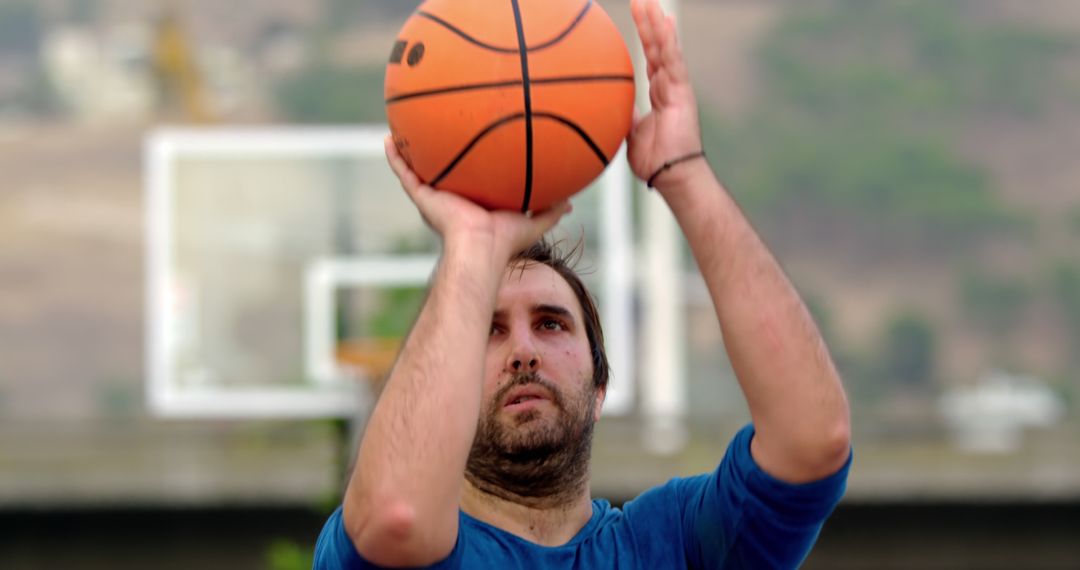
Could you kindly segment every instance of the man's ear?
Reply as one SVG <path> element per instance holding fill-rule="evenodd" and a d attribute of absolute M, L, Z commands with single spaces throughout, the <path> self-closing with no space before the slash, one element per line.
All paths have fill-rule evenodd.
<path fill-rule="evenodd" d="M 596 391 L 596 400 L 594 410 L 594 421 L 599 421 L 601 415 L 602 407 L 606 397 L 606 384 L 605 386 L 599 387 Z"/>

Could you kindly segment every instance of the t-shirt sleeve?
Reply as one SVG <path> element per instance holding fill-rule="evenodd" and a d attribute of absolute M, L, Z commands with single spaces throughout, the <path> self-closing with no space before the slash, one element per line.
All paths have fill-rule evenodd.
<path fill-rule="evenodd" d="M 802 485 L 789 484 L 762 471 L 751 456 L 750 443 L 754 436 L 754 425 L 747 425 L 734 437 L 715 472 L 696 476 L 673 479 L 663 486 L 651 489 L 623 507 L 638 533 L 644 537 L 658 537 L 660 545 L 648 543 L 647 553 L 665 544 L 681 542 L 681 555 L 688 569 L 742 569 L 797 568 L 810 551 L 825 520 L 842 497 L 846 487 L 851 458 L 833 475 Z"/>
<path fill-rule="evenodd" d="M 360 556 L 344 528 L 343 510 L 340 505 L 326 521 L 317 541 L 314 554 L 313 570 L 336 570 L 371 567 Z"/>
<path fill-rule="evenodd" d="M 345 530 L 343 518 L 343 509 L 340 505 L 327 520 L 318 538 L 314 551 L 313 570 L 380 569 L 384 568 L 364 560 L 358 552 Z M 461 568 L 461 553 L 462 549 L 461 528 L 459 523 L 459 538 L 453 550 L 446 559 L 434 565 L 426 567 L 435 570 L 449 570 Z"/>
<path fill-rule="evenodd" d="M 675 489 L 684 507 L 682 524 L 688 563 L 691 568 L 760 569 L 797 568 L 810 551 L 824 522 L 844 494 L 852 457 L 835 473 L 821 480 L 802 484 L 787 483 L 765 473 L 751 457 L 750 444 L 754 434 L 753 425 L 747 425 L 735 436 L 716 471 L 706 476 L 678 480 Z"/>

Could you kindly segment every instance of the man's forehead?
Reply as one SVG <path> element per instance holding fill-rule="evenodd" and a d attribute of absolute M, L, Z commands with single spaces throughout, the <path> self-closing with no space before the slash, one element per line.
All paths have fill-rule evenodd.
<path fill-rule="evenodd" d="M 499 289 L 496 310 L 505 311 L 513 306 L 523 304 L 533 310 L 543 305 L 561 306 L 571 311 L 576 318 L 581 318 L 581 309 L 580 304 L 573 290 L 565 278 L 548 265 L 534 262 L 524 264 L 517 262 L 507 267 Z"/>

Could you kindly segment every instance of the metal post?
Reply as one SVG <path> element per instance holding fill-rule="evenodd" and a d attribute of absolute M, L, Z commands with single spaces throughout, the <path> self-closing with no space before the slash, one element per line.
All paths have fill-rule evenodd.
<path fill-rule="evenodd" d="M 642 434 L 644 447 L 653 453 L 664 454 L 676 453 L 684 447 L 687 437 L 684 419 L 686 405 L 685 382 L 685 323 L 683 293 L 682 237 L 676 222 L 663 200 L 656 193 L 647 193 L 643 201 L 644 243 L 643 289 L 645 297 L 642 346 L 644 357 L 642 382 L 644 427 Z M 648 85 L 643 54 L 639 48 L 636 52 L 638 64 L 638 98 L 642 108 L 649 108 Z M 661 0 L 661 4 L 667 14 L 677 14 L 677 0 Z"/>

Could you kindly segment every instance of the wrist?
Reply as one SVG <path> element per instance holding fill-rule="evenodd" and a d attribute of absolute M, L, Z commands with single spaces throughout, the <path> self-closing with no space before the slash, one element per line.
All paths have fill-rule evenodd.
<path fill-rule="evenodd" d="M 481 230 L 462 232 L 446 236 L 443 242 L 442 255 L 443 263 L 461 267 L 468 267 L 468 271 L 481 273 L 490 270 L 501 275 L 502 271 L 508 263 L 510 257 L 514 252 L 503 251 L 507 249 L 495 237 L 493 233 Z"/>
<path fill-rule="evenodd" d="M 646 180 L 646 184 L 648 188 L 655 188 L 655 183 L 658 178 L 674 167 L 683 163 L 700 159 L 704 159 L 705 155 L 704 150 L 700 150 L 679 155 L 665 162 L 655 170 Z"/>
<path fill-rule="evenodd" d="M 691 155 L 684 155 L 684 160 L 669 162 L 667 167 L 657 171 L 652 178 L 653 183 L 650 187 L 655 189 L 663 195 L 672 192 L 678 192 L 685 187 L 692 186 L 713 176 L 713 173 L 703 153 Z"/>
<path fill-rule="evenodd" d="M 475 229 L 445 234 L 442 241 L 443 257 L 467 257 L 471 258 L 488 257 L 493 252 L 495 241 L 493 232 L 481 229 Z"/>

